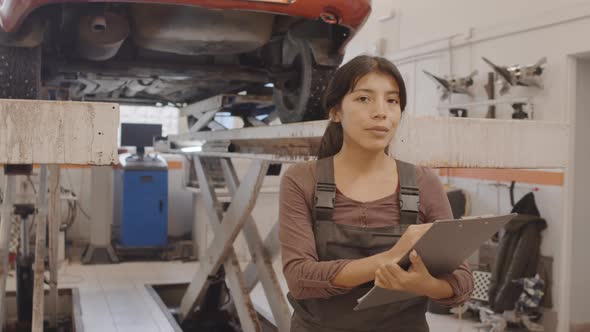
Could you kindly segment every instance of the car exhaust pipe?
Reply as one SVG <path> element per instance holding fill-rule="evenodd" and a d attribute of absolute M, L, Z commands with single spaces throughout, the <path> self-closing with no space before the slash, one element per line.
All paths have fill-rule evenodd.
<path fill-rule="evenodd" d="M 103 15 L 89 16 L 82 16 L 79 21 L 78 33 L 78 52 L 80 56 L 86 59 L 96 61 L 102 61 L 107 60 L 115 56 L 123 43 L 128 36 L 130 30 L 128 22 L 124 16 L 108 12 Z"/>
<path fill-rule="evenodd" d="M 106 18 L 103 16 L 97 16 L 92 18 L 91 28 L 93 32 L 97 33 L 106 31 L 107 27 Z"/>

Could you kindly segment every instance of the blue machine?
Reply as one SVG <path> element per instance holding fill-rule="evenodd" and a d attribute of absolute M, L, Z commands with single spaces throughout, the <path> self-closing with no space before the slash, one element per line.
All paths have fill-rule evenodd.
<path fill-rule="evenodd" d="M 152 146 L 155 138 L 161 136 L 162 128 L 161 124 L 146 124 L 124 123 L 121 126 L 121 146 L 135 146 L 137 154 L 124 154 L 120 156 L 120 168 L 115 171 L 114 185 L 115 191 L 113 234 L 113 238 L 119 247 L 134 248 L 152 248 L 163 247 L 167 246 L 168 212 L 168 169 L 166 161 L 160 156 L 145 155 L 145 146 Z"/>
<path fill-rule="evenodd" d="M 115 170 L 115 202 L 114 206 L 115 214 L 113 229 L 113 238 L 119 247 L 163 247 L 167 245 L 168 213 L 168 172 L 166 160 L 158 156 L 142 156 L 125 154 L 120 157 L 121 169 Z"/>

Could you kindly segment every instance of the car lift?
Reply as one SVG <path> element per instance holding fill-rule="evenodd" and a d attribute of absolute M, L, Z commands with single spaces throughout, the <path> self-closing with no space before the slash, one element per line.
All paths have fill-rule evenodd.
<path fill-rule="evenodd" d="M 4 184 L 0 220 L 0 332 L 7 321 L 6 312 L 6 285 L 12 217 L 16 214 L 21 215 L 25 226 L 31 211 L 25 207 L 14 203 L 16 184 L 15 176 L 32 174 L 33 164 L 40 165 L 40 183 L 36 206 L 32 211 L 35 216 L 36 241 L 34 251 L 33 281 L 30 280 L 31 275 L 26 276 L 26 269 L 32 268 L 23 264 L 25 274 L 23 278 L 17 277 L 21 288 L 17 286 L 18 310 L 19 322 L 31 326 L 33 332 L 43 331 L 44 319 L 44 284 L 45 256 L 49 257 L 49 327 L 57 328 L 59 300 L 57 289 L 58 283 L 57 272 L 58 242 L 60 221 L 60 164 L 111 165 L 117 161 L 117 145 L 116 141 L 119 119 L 118 105 L 105 103 L 87 103 L 32 100 L 14 100 L 0 99 L 0 141 L 0 164 L 4 167 L 3 180 Z M 27 249 L 30 239 L 26 227 L 21 227 L 21 252 L 24 258 L 30 258 L 31 251 Z M 46 235 L 49 240 L 49 249 L 46 248 Z"/>
<path fill-rule="evenodd" d="M 185 164 L 185 173 L 196 177 L 214 236 L 212 244 L 206 249 L 207 244 L 199 243 L 200 266 L 183 297 L 180 308 L 180 321 L 190 318 L 205 300 L 208 287 L 223 267 L 227 284 L 236 306 L 237 313 L 244 331 L 261 331 L 261 324 L 249 294 L 260 280 L 274 317 L 265 317 L 281 331 L 289 331 L 291 313 L 271 263 L 279 251 L 277 225 L 263 243 L 251 213 L 270 163 L 292 163 L 313 160 L 328 121 L 320 121 L 227 130 L 210 124 L 216 112 L 224 108 L 224 99 L 219 97 L 189 106 L 190 110 L 181 110 L 181 115 L 194 114 L 201 115 L 188 132 L 171 136 L 155 143 L 158 152 L 183 154 L 191 161 Z M 565 168 L 569 156 L 562 146 L 567 146 L 569 129 L 567 124 L 552 122 L 440 117 L 416 117 L 405 115 L 394 142 L 396 158 L 417 164 L 433 167 L 546 168 Z M 213 181 L 213 174 L 219 170 L 205 168 L 204 160 L 220 162 L 223 183 L 232 197 L 226 212 L 219 205 L 219 194 L 213 188 L 221 183 Z M 233 247 L 234 242 L 240 231 L 244 232 L 252 260 L 244 271 L 240 270 Z M 251 159 L 251 164 L 240 184 L 232 162 L 232 158 Z M 196 220 L 196 228 L 205 221 Z M 207 126 L 212 131 L 199 131 Z"/>

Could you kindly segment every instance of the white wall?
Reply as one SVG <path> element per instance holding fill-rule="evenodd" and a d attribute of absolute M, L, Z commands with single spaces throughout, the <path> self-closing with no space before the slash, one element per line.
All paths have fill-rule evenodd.
<path fill-rule="evenodd" d="M 453 103 L 487 99 L 483 86 L 491 69 L 480 57 L 485 56 L 499 65 L 532 64 L 545 55 L 548 61 L 543 76 L 544 89 L 512 88 L 508 95 L 497 98 L 516 97 L 533 97 L 535 120 L 570 122 L 569 106 L 573 88 L 568 65 L 572 56 L 590 52 L 587 35 L 590 30 L 590 2 L 578 0 L 554 1 L 550 0 L 494 1 L 451 0 L 445 1 L 407 0 L 387 1 L 373 1 L 374 10 L 369 21 L 349 45 L 346 60 L 360 53 L 376 54 L 374 46 L 382 38 L 387 40 L 384 55 L 395 62 L 404 76 L 408 89 L 408 112 L 423 115 L 449 115 L 442 111 L 437 111 L 436 106 L 440 103 L 435 85 L 421 71 L 425 69 L 441 76 L 450 75 L 464 76 L 476 69 L 479 73 L 472 88 L 475 98 L 458 95 L 453 96 Z M 590 234 L 586 221 L 590 214 L 587 210 L 576 210 L 574 230 L 564 230 L 570 223 L 563 218 L 565 207 L 562 203 L 566 188 L 561 186 L 542 186 L 536 196 L 541 214 L 548 221 L 548 228 L 543 234 L 542 254 L 554 257 L 553 272 L 554 282 L 553 297 L 556 310 L 563 310 L 562 317 L 567 320 L 568 291 L 572 293 L 571 308 L 573 321 L 589 321 L 588 313 L 581 304 L 589 294 L 581 284 L 590 280 L 590 271 L 583 256 L 589 250 L 583 234 Z M 467 189 L 473 198 L 472 214 L 507 212 L 510 208 L 507 188 L 496 189 L 483 181 L 461 179 L 449 179 L 451 184 Z M 577 284 L 568 285 L 567 259 L 570 231 L 574 234 L 574 260 L 571 273 Z M 589 183 L 590 178 L 586 171 L 589 165 L 587 159 L 576 165 L 575 183 Z M 578 131 L 576 138 L 578 149 L 583 149 L 590 140 L 586 130 Z M 510 118 L 512 111 L 510 105 L 499 105 L 496 112 L 499 118 Z M 488 107 L 469 109 L 471 117 L 484 117 Z M 392 7 L 396 14 L 393 19 L 381 22 L 376 19 L 389 12 Z M 588 196 L 577 191 L 573 198 L 578 202 Z M 528 191 L 528 187 L 516 191 L 516 199 Z M 586 99 L 577 103 L 587 106 L 590 101 Z M 578 154 L 588 156 L 587 151 L 577 150 Z M 589 98 L 586 85 L 584 98 Z M 579 115 L 578 126 L 584 119 Z M 582 202 L 577 205 L 586 208 Z M 586 129 L 589 124 L 586 117 Z"/>
<path fill-rule="evenodd" d="M 374 53 L 377 40 L 384 38 L 386 42 L 386 54 L 393 54 L 399 50 L 408 49 L 434 41 L 446 39 L 452 36 L 469 35 L 474 30 L 484 31 L 496 29 L 500 26 L 513 24 L 517 22 L 524 23 L 534 21 L 539 17 L 555 16 L 565 9 L 572 10 L 586 7 L 588 2 L 584 0 L 526 0 L 512 1 L 508 0 L 486 1 L 454 0 L 439 1 L 425 0 L 377 0 L 372 3 L 373 10 L 368 21 L 348 45 L 346 59 L 361 53 Z M 380 21 L 380 18 L 388 17 L 391 12 L 396 16 L 392 19 Z"/>
<path fill-rule="evenodd" d="M 588 237 L 590 233 L 590 208 L 588 204 L 588 188 L 590 188 L 590 177 L 588 173 L 590 166 L 590 154 L 587 149 L 590 137 L 590 99 L 590 59 L 579 61 L 577 73 L 577 99 L 575 125 L 576 126 L 575 135 L 576 140 L 574 169 L 576 181 L 574 187 L 573 238 L 572 252 L 571 309 L 571 320 L 573 324 L 588 323 L 590 315 L 590 266 L 588 262 Z"/>
<path fill-rule="evenodd" d="M 574 7 L 588 2 L 581 0 L 562 0 L 558 1 L 548 0 L 525 0 L 513 1 L 507 0 L 485 1 L 455 0 L 438 1 L 420 0 L 398 0 L 400 11 L 399 16 L 401 21 L 400 42 L 401 48 L 407 48 L 437 39 L 441 39 L 458 34 L 468 34 L 470 28 L 483 29 L 491 28 L 520 21 L 525 21 L 537 15 L 552 15 L 558 10 L 568 7 Z"/>

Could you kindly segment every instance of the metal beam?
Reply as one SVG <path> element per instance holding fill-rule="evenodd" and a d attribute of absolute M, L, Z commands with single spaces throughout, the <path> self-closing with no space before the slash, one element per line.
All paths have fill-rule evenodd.
<path fill-rule="evenodd" d="M 262 240 L 255 222 L 251 215 L 248 216 L 243 227 L 244 236 L 251 254 L 252 260 L 256 265 L 257 275 L 261 282 L 279 331 L 290 331 L 291 314 L 286 299 L 280 286 L 278 278 L 273 268 L 271 256 L 263 245 Z M 238 190 L 240 184 L 231 160 L 227 159 L 221 159 L 221 164 L 228 189 L 232 195 L 237 196 Z"/>
<path fill-rule="evenodd" d="M 34 275 L 33 306 L 32 332 L 43 332 L 44 314 L 44 265 L 46 250 L 46 243 L 45 239 L 46 235 L 46 218 L 40 218 L 36 223 L 36 243 L 35 252 Z"/>
<path fill-rule="evenodd" d="M 250 180 L 241 186 L 238 192 L 236 202 L 231 204 L 221 223 L 220 221 L 223 213 L 211 185 L 209 177 L 206 173 L 199 158 L 195 158 L 195 166 L 203 197 L 209 217 L 209 221 L 215 234 L 215 240 L 207 252 L 207 259 L 201 261 L 199 269 L 190 284 L 181 302 L 181 320 L 190 315 L 201 299 L 208 285 L 208 277 L 214 275 L 222 262 L 226 272 L 226 279 L 230 292 L 236 303 L 236 309 L 244 331 L 260 331 L 261 327 L 252 303 L 247 293 L 244 292 L 245 286 L 245 281 L 240 269 L 232 244 L 255 203 L 255 199 L 262 183 L 268 164 L 260 161 L 253 164 L 248 172 Z"/>
<path fill-rule="evenodd" d="M 264 106 L 269 106 L 273 103 L 271 94 L 267 96 L 250 95 L 220 94 L 213 97 L 203 100 L 194 103 L 180 109 L 179 116 L 187 116 L 192 115 L 198 117 L 199 115 L 209 111 L 219 111 L 225 108 L 230 108 L 235 105 L 249 103 L 253 103 L 257 104 L 257 107 Z"/>
<path fill-rule="evenodd" d="M 35 234 L 36 238 L 35 245 L 35 260 L 33 268 L 34 274 L 33 305 L 32 332 L 42 332 L 44 319 L 44 281 L 45 261 L 46 249 L 47 203 L 46 192 L 47 194 L 47 166 L 42 165 L 40 172 L 40 182 L 37 203 L 38 211 L 35 219 L 36 223 L 36 229 Z"/>
<path fill-rule="evenodd" d="M 188 129 L 192 132 L 196 132 L 204 128 L 215 118 L 215 114 L 217 113 L 216 109 L 215 111 L 209 111 L 204 113 L 199 116 L 198 117 L 198 121 L 192 126 Z"/>
<path fill-rule="evenodd" d="M 280 243 L 278 235 L 279 224 L 277 220 L 267 236 L 264 241 L 263 246 L 268 254 L 271 262 L 273 262 L 280 253 Z M 252 291 L 256 286 L 259 280 L 257 269 L 257 264 L 254 262 L 249 262 L 247 266 L 244 271 L 244 276 L 246 281 L 246 285 L 248 293 L 252 292 Z"/>
<path fill-rule="evenodd" d="M 6 280 L 9 270 L 8 265 L 9 249 L 11 234 L 12 217 L 14 207 L 13 202 L 16 187 L 15 182 L 15 177 L 11 175 L 6 175 L 4 184 L 3 199 L 0 212 L 0 262 L 1 266 L 0 275 L 0 331 L 2 331 L 6 320 Z"/>
<path fill-rule="evenodd" d="M 132 79 L 143 78 L 151 78 L 155 76 L 170 76 L 177 80 L 205 80 L 211 81 L 218 80 L 225 81 L 229 78 L 235 81 L 267 83 L 269 81 L 268 74 L 263 70 L 251 68 L 246 68 L 234 65 L 220 65 L 216 66 L 206 65 L 167 64 L 143 62 L 131 62 L 111 61 L 101 62 L 100 65 L 90 61 L 80 61 L 68 63 L 59 63 L 55 69 L 59 73 L 69 73 L 73 74 L 86 73 L 94 73 L 98 75 Z"/>
<path fill-rule="evenodd" d="M 216 95 L 216 96 L 194 103 L 180 109 L 178 114 L 181 116 L 187 116 L 191 115 L 197 117 L 201 116 L 203 114 L 212 111 L 218 112 L 223 106 L 224 95 Z"/>
<path fill-rule="evenodd" d="M 111 227 L 113 212 L 113 171 L 112 167 L 102 166 L 91 166 L 91 182 L 93 203 L 90 210 L 90 214 L 92 221 L 90 231 L 90 241 L 82 256 L 82 264 L 101 263 L 113 263 L 120 262 L 111 244 Z"/>
<path fill-rule="evenodd" d="M 234 248 L 230 248 L 224 267 L 226 274 L 226 281 L 231 294 L 236 304 L 236 309 L 243 328 L 247 331 L 260 331 L 260 323 L 255 313 L 254 305 L 249 297 L 243 293 L 245 281 L 238 264 L 237 257 L 233 249 Z M 211 184 L 211 178 L 206 172 L 200 159 L 195 158 L 195 167 L 199 180 L 202 185 L 202 193 L 203 197 L 209 217 L 209 222 L 215 235 L 219 234 L 221 227 L 220 223 L 223 218 L 223 211 L 222 207 L 219 203 Z M 207 261 L 208 254 L 206 250 L 201 257 L 203 257 L 202 262 Z M 188 290 L 183 299 L 189 294 Z M 186 315 L 181 316 L 186 318 Z"/>
<path fill-rule="evenodd" d="M 253 161 L 245 177 L 246 179 L 235 194 L 229 207 L 224 216 L 218 233 L 216 233 L 211 247 L 207 250 L 209 258 L 207 264 L 211 265 L 207 267 L 212 271 L 207 273 L 215 272 L 219 268 L 227 252 L 232 246 L 233 242 L 237 237 L 255 204 L 268 164 L 262 161 Z"/>
<path fill-rule="evenodd" d="M 117 141 L 117 135 L 119 120 L 118 104 L 100 103 L 72 102 L 33 100 L 14 100 L 0 99 L 0 164 L 79 164 L 110 165 L 118 162 Z"/>
<path fill-rule="evenodd" d="M 60 179 L 60 170 L 59 165 L 51 165 L 49 168 L 49 210 L 48 217 L 49 225 L 48 229 L 49 233 L 49 264 L 50 276 L 49 283 L 50 287 L 49 300 L 49 328 L 57 328 L 57 318 L 59 310 L 58 285 L 58 248 L 59 230 L 61 222 Z"/>
<path fill-rule="evenodd" d="M 567 163 L 567 149 L 562 148 L 567 145 L 570 127 L 566 123 L 526 120 L 512 120 L 436 117 L 423 117 L 404 115 L 402 122 L 391 145 L 391 152 L 395 158 L 423 166 L 436 167 L 518 168 L 563 168 Z M 179 146 L 189 146 L 194 141 L 214 142 L 218 141 L 231 142 L 232 151 L 201 151 L 193 154 L 204 156 L 232 157 L 258 159 L 280 162 L 296 162 L 313 159 L 328 123 L 326 120 L 274 126 L 246 128 L 231 130 L 187 133 L 169 136 L 169 142 L 173 142 Z"/>
<path fill-rule="evenodd" d="M 168 140 L 176 142 L 189 141 L 195 140 L 198 141 L 229 141 L 252 140 L 272 140 L 292 138 L 306 139 L 313 138 L 321 138 L 325 130 L 328 123 L 327 121 L 312 121 L 276 126 L 254 127 L 212 132 L 201 132 L 187 133 L 176 135 L 170 135 Z"/>

